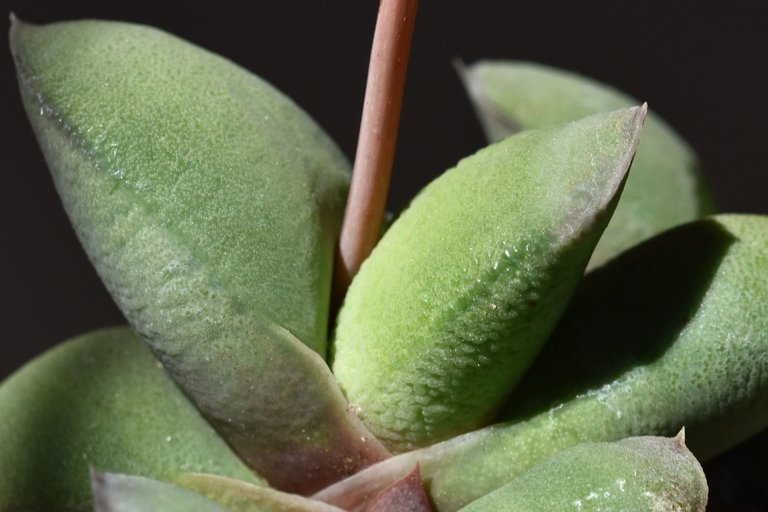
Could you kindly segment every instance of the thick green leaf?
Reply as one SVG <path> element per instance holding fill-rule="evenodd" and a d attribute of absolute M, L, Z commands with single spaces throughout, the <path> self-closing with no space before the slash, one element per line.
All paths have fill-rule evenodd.
<path fill-rule="evenodd" d="M 418 460 L 432 499 L 441 512 L 456 510 L 501 486 L 555 452 L 586 441 L 610 441 L 636 435 L 672 435 L 685 425 L 688 445 L 699 460 L 708 459 L 768 426 L 768 216 L 731 215 L 708 218 L 668 231 L 627 252 L 586 277 L 552 337 L 507 404 L 505 422 L 423 449 L 394 457 L 316 495 L 320 499 L 350 509 L 365 502 L 390 483 L 405 475 Z"/>
<path fill-rule="evenodd" d="M 669 511 L 704 512 L 707 504 L 708 489 L 705 475 L 699 463 L 687 448 L 681 433 L 678 438 L 636 437 L 609 443 L 585 443 L 563 451 L 530 469 L 503 487 L 461 509 L 462 512 L 546 512 L 571 510 L 583 512 L 618 511 Z"/>
<path fill-rule="evenodd" d="M 16 23 L 10 33 L 23 99 L 65 207 L 91 260 L 128 320 L 153 349 L 174 378 L 239 454 L 275 485 L 307 493 L 387 455 L 349 410 L 321 356 L 325 351 L 331 264 L 348 178 L 347 165 L 338 150 L 308 116 L 268 84 L 230 62 L 155 29 L 122 23 L 83 21 L 37 27 Z"/>
<path fill-rule="evenodd" d="M 176 481 L 176 485 L 189 489 L 206 497 L 231 510 L 242 512 L 344 512 L 340 509 L 317 500 L 313 500 L 294 494 L 285 493 L 265 487 L 256 486 L 250 483 L 210 474 L 190 474 L 183 476 Z"/>
<path fill-rule="evenodd" d="M 348 398 L 368 427 L 391 449 L 401 451 L 429 444 L 476 428 L 488 420 L 547 339 L 582 276 L 587 261 L 611 213 L 637 145 L 645 109 L 638 107 L 586 118 L 563 126 L 524 133 L 492 146 L 464 160 L 429 185 L 387 231 L 352 283 L 339 315 L 334 345 L 333 371 Z"/>
<path fill-rule="evenodd" d="M 134 473 L 162 480 L 171 480 L 191 471 L 209 472 L 259 483 L 174 384 L 143 343 L 127 328 L 114 328 L 95 332 L 66 342 L 29 363 L 6 380 L 0 388 L 0 510 L 89 510 L 91 506 L 89 470 Z"/>
<path fill-rule="evenodd" d="M 325 355 L 330 260 L 348 181 L 348 164 L 335 146 L 303 111 L 264 81 L 224 59 L 160 31 L 148 27 L 112 22 L 84 21 L 37 26 L 15 23 L 11 36 L 20 84 L 32 124 L 38 134 L 64 203 L 89 253 L 126 313 L 151 340 L 163 341 L 172 325 L 156 325 L 135 309 L 165 307 L 162 314 L 205 324 L 209 289 L 221 289 L 243 309 L 284 327 L 321 355 Z M 165 291 L 116 273 L 118 250 L 142 250 L 148 268 L 167 251 L 176 255 L 165 263 Z M 191 259 L 210 282 L 206 289 L 193 290 L 183 276 L 185 259 Z M 124 217 L 140 217 L 148 224 L 147 231 L 126 231 Z M 161 293 L 175 295 L 177 304 L 153 303 L 145 295 Z M 151 251 L 145 246 L 153 233 L 164 238 Z M 104 232 L 106 223 L 119 233 Z"/>
<path fill-rule="evenodd" d="M 668 228 L 714 212 L 711 195 L 701 176 L 696 155 L 684 140 L 656 114 L 649 112 L 631 172 L 613 217 L 596 248 L 589 265 L 595 268 L 633 245 Z M 537 64 L 511 61 L 481 61 L 461 70 L 467 89 L 490 140 L 499 140 L 522 129 L 537 128 L 581 118 L 588 115 L 638 104 L 636 100 L 608 86 L 572 73 Z"/>
<path fill-rule="evenodd" d="M 229 512 L 235 510 L 225 508 L 201 495 L 174 485 L 143 477 L 119 474 L 95 473 L 92 476 L 92 485 L 95 505 L 94 512 Z"/>

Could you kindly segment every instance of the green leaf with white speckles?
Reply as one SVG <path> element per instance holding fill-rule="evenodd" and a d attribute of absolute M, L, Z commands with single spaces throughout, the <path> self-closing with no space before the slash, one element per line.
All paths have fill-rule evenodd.
<path fill-rule="evenodd" d="M 686 446 L 681 433 L 677 438 L 647 437 L 628 438 L 617 442 L 585 443 L 563 451 L 533 467 L 503 487 L 461 509 L 462 512 L 546 512 L 571 510 L 579 512 L 622 511 L 662 511 L 703 512 L 706 508 L 708 493 L 706 478 L 700 464 Z"/>
<path fill-rule="evenodd" d="M 629 247 L 666 229 L 714 212 L 711 195 L 701 174 L 697 157 L 687 143 L 657 115 L 649 111 L 631 173 L 613 216 L 594 252 L 589 267 L 599 266 Z M 481 61 L 461 69 L 461 75 L 490 141 L 499 140 L 522 129 L 538 128 L 573 120 L 595 113 L 609 111 L 637 104 L 636 100 L 608 86 L 572 73 L 538 64 L 512 61 Z"/>
<path fill-rule="evenodd" d="M 387 455 L 349 411 L 324 362 L 332 257 L 348 182 L 348 165 L 336 147 L 315 123 L 293 103 L 262 80 L 222 58 L 155 29 L 125 23 L 82 21 L 37 27 L 15 22 L 10 35 L 24 103 L 65 207 L 85 249 L 119 307 L 137 332 L 149 343 L 173 377 L 241 456 L 275 485 L 295 490 L 312 491 Z"/>
<path fill-rule="evenodd" d="M 559 450 L 587 441 L 610 441 L 636 435 L 671 435 L 686 426 L 687 444 L 699 460 L 707 460 L 768 426 L 768 216 L 722 215 L 684 225 L 654 237 L 586 276 L 553 335 L 506 405 L 504 422 L 380 463 L 322 492 L 320 498 L 347 509 L 404 475 L 419 460 L 423 477 L 430 482 L 430 496 L 441 512 L 451 512 L 494 490 Z"/>
<path fill-rule="evenodd" d="M 365 424 L 392 450 L 403 451 L 439 441 L 476 428 L 488 421 L 547 339 L 583 274 L 586 263 L 615 205 L 638 141 L 645 112 L 644 106 L 589 117 L 566 125 L 519 134 L 470 156 L 426 187 L 385 234 L 352 283 L 339 314 L 333 349 L 333 371 L 351 404 L 357 408 Z"/>

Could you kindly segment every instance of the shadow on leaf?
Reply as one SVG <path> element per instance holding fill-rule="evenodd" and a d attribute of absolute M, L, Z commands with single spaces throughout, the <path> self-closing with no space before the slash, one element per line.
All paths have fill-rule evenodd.
<path fill-rule="evenodd" d="M 716 221 L 706 220 L 673 229 L 625 253 L 606 265 L 588 274 L 578 290 L 550 340 L 502 410 L 500 418 L 505 421 L 527 418 L 619 378 L 637 367 L 651 364 L 665 354 L 686 327 L 698 308 L 724 257 L 735 238 Z"/>

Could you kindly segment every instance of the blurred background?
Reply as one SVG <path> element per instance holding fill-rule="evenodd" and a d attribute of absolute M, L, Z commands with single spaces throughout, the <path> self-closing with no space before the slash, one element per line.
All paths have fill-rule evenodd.
<path fill-rule="evenodd" d="M 389 209 L 397 212 L 422 185 L 486 143 L 452 66 L 454 57 L 469 62 L 488 57 L 533 60 L 573 70 L 613 85 L 646 102 L 679 130 L 699 153 L 722 211 L 768 213 L 766 166 L 764 159 L 767 78 L 763 72 L 768 51 L 768 8 L 763 1 L 736 0 L 710 8 L 697 3 L 646 1 L 634 6 L 618 2 L 516 2 L 493 0 L 422 2 L 417 19 Z M 301 105 L 327 130 L 351 159 L 354 154 L 371 39 L 378 4 L 375 0 L 326 2 L 219 2 L 209 5 L 191 2 L 21 1 L 2 0 L 2 10 L 34 24 L 87 17 L 116 19 L 154 25 L 227 57 L 269 80 Z M 10 53 L 5 42 L 0 55 L 2 94 L 0 201 L 3 341 L 0 345 L 0 378 L 56 342 L 95 328 L 123 321 L 86 259 L 62 210 L 20 102 Z"/>

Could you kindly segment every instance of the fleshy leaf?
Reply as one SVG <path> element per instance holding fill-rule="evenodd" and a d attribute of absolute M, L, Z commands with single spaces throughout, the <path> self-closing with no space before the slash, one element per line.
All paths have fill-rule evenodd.
<path fill-rule="evenodd" d="M 392 511 L 405 512 L 432 512 L 432 508 L 423 487 L 420 474 L 418 463 L 415 468 L 408 474 L 384 490 L 371 501 L 366 508 L 364 512 L 388 512 Z"/>
<path fill-rule="evenodd" d="M 401 451 L 425 445 L 477 428 L 489 419 L 546 341 L 584 272 L 584 268 L 614 206 L 639 138 L 645 107 L 638 107 L 590 117 L 570 124 L 521 134 L 489 147 L 464 160 L 430 184 L 388 230 L 353 281 L 340 312 L 333 348 L 333 369 L 340 386 L 367 426 L 392 450 Z"/>
<path fill-rule="evenodd" d="M 178 486 L 192 490 L 220 504 L 228 509 L 240 512 L 344 512 L 340 509 L 320 501 L 310 499 L 294 494 L 285 493 L 269 488 L 256 486 L 249 483 L 216 475 L 204 474 L 192 474 L 183 476 L 175 482 Z"/>
<path fill-rule="evenodd" d="M 94 501 L 94 512 L 231 512 L 231 509 L 225 508 L 201 495 L 174 485 L 144 477 L 105 473 L 94 473 L 91 479 Z"/>
<path fill-rule="evenodd" d="M 325 352 L 331 255 L 348 183 L 348 164 L 334 144 L 302 110 L 267 83 L 229 61 L 151 27 L 112 22 L 82 21 L 36 26 L 15 22 L 11 34 L 12 49 L 28 114 L 44 151 L 61 197 L 87 250 L 122 308 L 151 340 L 162 340 L 174 325 L 156 325 L 134 310 L 155 305 L 145 297 L 151 293 L 174 294 L 178 303 L 165 306 L 164 314 L 207 325 L 207 289 L 195 290 L 180 277 L 189 258 L 209 280 L 209 285 L 237 301 L 239 307 L 283 327 L 322 356 Z M 166 242 L 141 255 L 152 264 L 172 251 L 177 258 L 165 262 L 165 290 L 115 274 L 117 250 L 141 249 L 154 232 Z M 152 229 L 124 232 L 125 217 L 141 217 Z M 106 223 L 123 229 L 117 235 L 104 232 Z"/>
<path fill-rule="evenodd" d="M 642 140 L 638 148 L 631 173 L 613 216 L 590 261 L 589 268 L 598 266 L 635 244 L 666 229 L 714 212 L 712 198 L 701 174 L 697 157 L 687 143 L 667 124 L 651 110 L 645 121 Z M 638 101 L 613 88 L 576 74 L 538 64 L 512 61 L 482 61 L 460 69 L 466 87 L 490 141 L 497 141 L 522 129 L 538 128 L 578 119 L 591 114 L 636 105 Z"/>
<path fill-rule="evenodd" d="M 66 209 L 82 243 L 117 304 L 178 383 L 247 463 L 281 488 L 308 493 L 388 455 L 349 410 L 324 362 L 332 255 L 348 181 L 348 166 L 336 147 L 305 113 L 265 82 L 228 61 L 160 31 L 125 23 L 82 21 L 38 27 L 15 23 L 10 37 L 24 103 Z"/>
<path fill-rule="evenodd" d="M 553 453 L 586 441 L 612 441 L 635 435 L 672 435 L 685 425 L 688 445 L 702 462 L 768 427 L 768 216 L 723 215 L 684 225 L 653 238 L 586 276 L 557 329 L 506 407 L 506 421 L 427 448 L 393 457 L 315 495 L 318 499 L 357 511 L 380 490 L 404 475 L 418 461 L 433 504 L 442 512 L 456 510 L 498 488 Z"/>
<path fill-rule="evenodd" d="M 127 328 L 115 328 L 87 334 L 63 343 L 24 366 L 0 385 L 0 510 L 90 510 L 89 468 L 105 471 L 141 474 L 160 480 L 171 480 L 191 471 L 210 472 L 259 483 L 171 380 L 144 344 Z"/>
<path fill-rule="evenodd" d="M 593 512 L 609 510 L 626 511 L 671 511 L 704 512 L 707 504 L 708 489 L 705 475 L 699 463 L 686 446 L 682 433 L 676 438 L 650 437 L 634 437 L 615 442 L 585 443 L 565 450 L 530 469 L 503 487 L 461 509 L 462 512 L 546 512 L 571 510 Z"/>

